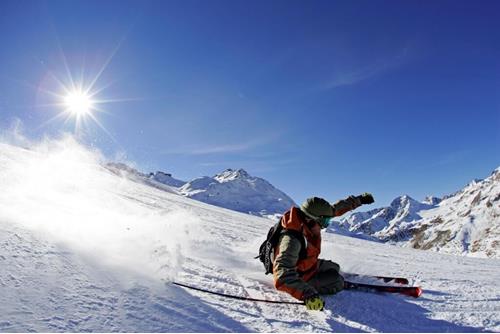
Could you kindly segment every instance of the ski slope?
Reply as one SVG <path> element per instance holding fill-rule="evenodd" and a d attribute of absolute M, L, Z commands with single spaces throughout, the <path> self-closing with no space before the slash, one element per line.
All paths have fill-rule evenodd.
<path fill-rule="evenodd" d="M 424 288 L 424 294 L 420 299 L 358 291 L 344 291 L 333 297 L 326 297 L 326 311 L 312 313 L 299 305 L 281 305 L 239 301 L 187 290 L 169 283 L 174 280 L 225 293 L 277 300 L 293 300 L 289 296 L 273 289 L 272 277 L 264 275 L 260 263 L 253 258 L 272 221 L 201 203 L 155 187 L 121 177 L 107 169 L 100 154 L 83 147 L 70 138 L 21 147 L 4 141 L 0 146 L 0 332 L 115 332 L 254 332 L 461 332 L 500 331 L 500 260 L 471 258 L 403 248 L 328 233 L 324 234 L 322 256 L 338 262 L 346 272 L 407 276 Z"/>

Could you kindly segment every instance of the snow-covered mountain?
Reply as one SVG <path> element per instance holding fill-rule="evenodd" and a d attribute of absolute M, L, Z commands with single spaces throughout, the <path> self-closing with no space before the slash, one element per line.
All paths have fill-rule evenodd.
<path fill-rule="evenodd" d="M 421 249 L 439 250 L 449 253 L 500 258 L 500 166 L 486 179 L 473 181 L 460 191 L 445 199 L 433 209 L 422 212 L 422 219 L 418 226 L 412 231 L 413 237 L 409 242 L 409 246 Z"/>
<path fill-rule="evenodd" d="M 130 178 L 131 179 L 137 180 L 141 180 L 148 177 L 147 175 L 128 165 L 124 163 L 116 162 L 110 162 L 106 163 L 106 168 L 107 168 L 115 174 Z"/>
<path fill-rule="evenodd" d="M 390 234 L 394 231 L 404 229 L 409 225 L 413 225 L 413 222 L 422 218 L 418 213 L 422 210 L 430 209 L 432 206 L 427 204 L 421 203 L 415 200 L 408 195 L 404 195 L 393 200 L 389 207 L 378 208 L 367 212 L 357 212 L 352 214 L 341 221 L 341 226 L 346 227 L 352 232 L 360 232 L 379 239 L 384 239 L 386 235 Z"/>
<path fill-rule="evenodd" d="M 173 178 L 171 174 L 160 171 L 158 171 L 154 173 L 150 173 L 148 177 L 153 180 L 160 183 L 165 184 L 169 186 L 177 188 L 182 187 L 185 183 L 186 185 L 186 181 L 184 181 Z"/>
<path fill-rule="evenodd" d="M 362 234 L 384 242 L 391 242 L 404 246 L 422 249 L 427 249 L 449 253 L 475 256 L 499 258 L 500 228 L 500 168 L 497 168 L 489 177 L 483 180 L 475 180 L 471 182 L 463 189 L 442 199 L 428 197 L 422 202 L 416 201 L 407 195 L 396 198 L 390 206 L 372 210 L 368 212 L 357 212 L 340 221 L 338 226 L 353 233 Z"/>
<path fill-rule="evenodd" d="M 207 176 L 196 178 L 188 182 L 183 181 L 173 178 L 171 174 L 159 171 L 147 174 L 141 172 L 123 163 L 107 163 L 107 168 L 117 174 L 135 181 L 146 183 L 153 186 L 163 188 L 168 191 L 177 193 L 199 201 L 236 211 L 269 218 L 279 216 L 296 203 L 287 195 L 262 178 L 251 176 L 243 169 L 227 169 L 212 177 Z"/>
<path fill-rule="evenodd" d="M 261 263 L 253 259 L 272 222 L 268 220 L 205 204 L 120 175 L 104 165 L 101 157 L 72 141 L 46 143 L 26 149 L 0 142 L 0 332 L 459 332 L 500 331 L 500 260 L 469 258 L 394 246 L 327 233 L 323 234 L 322 257 L 338 262 L 344 271 L 371 274 L 406 276 L 425 290 L 419 299 L 395 295 L 346 290 L 334 296 L 326 296 L 325 312 L 307 311 L 303 305 L 280 305 L 236 300 L 185 289 L 170 284 L 173 280 L 223 293 L 273 300 L 292 301 L 291 296 L 273 289 L 272 277 L 264 275 Z"/>
<path fill-rule="evenodd" d="M 241 212 L 264 216 L 270 216 L 283 213 L 295 204 L 293 200 L 283 192 L 276 188 L 267 181 L 261 178 L 251 176 L 243 169 L 232 170 L 228 169 L 212 177 L 203 177 L 195 179 L 185 184 L 179 189 L 180 193 L 190 198 L 214 205 Z"/>
<path fill-rule="evenodd" d="M 106 162 L 104 167 L 113 173 L 117 175 L 131 180 L 137 182 L 143 183 L 151 186 L 168 192 L 177 193 L 177 189 L 168 183 L 176 184 L 176 181 L 181 182 L 172 178 L 168 178 L 167 174 L 161 172 L 146 174 L 141 172 L 136 169 L 131 167 L 124 163 L 110 162 Z M 160 180 L 166 181 L 168 182 L 160 182 Z"/>

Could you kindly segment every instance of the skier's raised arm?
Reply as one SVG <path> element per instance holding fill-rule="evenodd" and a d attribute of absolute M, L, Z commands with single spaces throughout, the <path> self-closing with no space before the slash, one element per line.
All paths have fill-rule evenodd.
<path fill-rule="evenodd" d="M 370 204 L 374 202 L 373 196 L 369 193 L 363 193 L 362 195 L 356 196 L 349 196 L 348 198 L 337 201 L 332 207 L 334 211 L 334 216 L 336 217 L 341 216 L 347 212 L 355 209 L 363 204 Z"/>

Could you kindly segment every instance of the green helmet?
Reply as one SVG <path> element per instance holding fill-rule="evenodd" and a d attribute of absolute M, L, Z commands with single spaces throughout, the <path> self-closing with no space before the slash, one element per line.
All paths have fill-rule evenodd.
<path fill-rule="evenodd" d="M 329 202 L 322 198 L 317 197 L 313 197 L 307 199 L 301 206 L 300 208 L 306 215 L 312 219 L 317 220 L 321 218 L 329 217 L 333 217 L 334 215 L 333 209 Z"/>

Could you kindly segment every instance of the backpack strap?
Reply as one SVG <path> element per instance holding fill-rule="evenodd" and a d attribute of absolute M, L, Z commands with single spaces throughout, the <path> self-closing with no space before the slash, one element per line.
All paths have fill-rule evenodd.
<path fill-rule="evenodd" d="M 282 235 L 289 235 L 296 239 L 300 241 L 301 247 L 299 255 L 299 259 L 303 259 L 307 258 L 307 241 L 305 237 L 301 231 L 291 230 L 283 228 L 281 224 L 281 219 L 273 226 L 269 229 L 266 240 L 262 243 L 259 249 L 259 254 L 255 258 L 260 260 L 263 264 L 265 269 L 265 275 L 273 272 L 274 255 L 274 251 L 275 247 L 279 244 Z"/>

